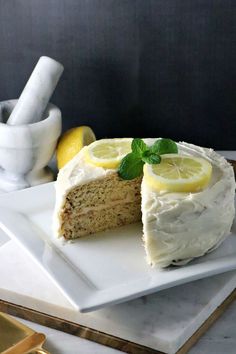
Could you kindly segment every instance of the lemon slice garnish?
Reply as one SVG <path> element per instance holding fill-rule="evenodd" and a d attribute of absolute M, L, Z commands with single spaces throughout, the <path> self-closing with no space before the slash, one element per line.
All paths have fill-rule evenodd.
<path fill-rule="evenodd" d="M 196 192 L 203 189 L 209 182 L 211 177 L 212 171 L 212 165 L 206 160 L 202 158 L 191 156 L 187 156 L 176 154 L 167 154 L 161 156 L 161 163 L 153 165 L 145 164 L 144 169 L 144 177 L 148 184 L 154 189 L 158 191 L 177 192 Z"/>
<path fill-rule="evenodd" d="M 57 164 L 59 169 L 61 168 L 75 156 L 84 146 L 88 145 L 94 141 L 96 140 L 95 134 L 91 128 L 87 126 L 82 126 L 74 128 L 73 128 L 64 133 L 61 137 L 58 143 L 57 150 L 56 149 Z"/>
<path fill-rule="evenodd" d="M 117 169 L 123 157 L 128 154 L 131 150 L 131 145 L 132 139 L 128 138 L 121 138 L 119 139 L 106 139 L 98 140 L 89 145 L 85 153 L 85 157 L 86 161 L 94 165 L 101 167 L 112 169 Z"/>

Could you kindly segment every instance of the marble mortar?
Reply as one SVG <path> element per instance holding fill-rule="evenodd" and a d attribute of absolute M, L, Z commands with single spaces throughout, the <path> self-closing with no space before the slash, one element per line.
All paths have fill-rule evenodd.
<path fill-rule="evenodd" d="M 61 114 L 59 108 L 49 102 L 41 121 L 32 124 L 12 125 L 6 124 L 8 119 L 18 100 L 10 100 L 0 102 L 0 188 L 1 192 L 9 192 L 15 190 L 21 189 L 48 182 L 53 180 L 53 174 L 47 165 L 52 157 L 56 147 L 57 141 L 61 133 L 61 125 L 62 127 Z"/>

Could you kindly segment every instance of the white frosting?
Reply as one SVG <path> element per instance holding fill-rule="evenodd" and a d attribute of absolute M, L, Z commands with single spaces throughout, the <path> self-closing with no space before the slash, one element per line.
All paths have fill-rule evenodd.
<path fill-rule="evenodd" d="M 230 232 L 235 212 L 234 205 L 235 179 L 232 166 L 222 157 L 212 150 L 185 143 L 178 143 L 179 152 L 186 155 L 191 155 L 200 156 L 206 159 L 212 164 L 213 168 L 212 178 L 210 184 L 203 191 L 196 193 L 158 193 L 152 190 L 144 179 L 141 186 L 142 199 L 142 216 L 144 236 L 143 236 L 147 257 L 148 263 L 157 265 L 161 267 L 165 267 L 171 264 L 181 264 L 186 263 L 195 257 L 201 256 L 219 245 Z M 87 183 L 94 180 L 104 177 L 109 174 L 114 173 L 114 169 L 107 169 L 91 165 L 84 160 L 84 153 L 87 147 L 84 147 L 65 167 L 60 170 L 55 186 L 56 188 L 56 203 L 53 222 L 54 232 L 57 236 L 60 236 L 61 230 L 61 225 L 60 212 L 65 202 L 65 198 L 69 191 L 75 186 Z M 154 143 L 157 139 L 144 139 L 149 146 Z"/>
<path fill-rule="evenodd" d="M 197 193 L 159 193 L 153 190 L 143 178 L 141 187 L 142 199 L 143 238 L 147 256 L 148 263 L 161 267 L 165 267 L 171 264 L 185 264 L 193 258 L 201 256 L 215 248 L 229 235 L 235 213 L 234 206 L 235 180 L 232 166 L 221 156 L 212 150 L 185 143 L 178 143 L 179 153 L 187 155 L 201 156 L 209 161 L 213 167 L 212 177 L 208 187 Z"/>

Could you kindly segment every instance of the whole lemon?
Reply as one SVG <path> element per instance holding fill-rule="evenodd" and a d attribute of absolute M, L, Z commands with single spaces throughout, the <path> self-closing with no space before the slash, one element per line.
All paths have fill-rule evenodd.
<path fill-rule="evenodd" d="M 85 146 L 91 143 L 96 140 L 95 134 L 91 128 L 87 126 L 81 126 L 79 127 L 71 128 L 63 134 L 59 140 L 56 151 L 57 164 L 59 170 L 68 162 Z"/>

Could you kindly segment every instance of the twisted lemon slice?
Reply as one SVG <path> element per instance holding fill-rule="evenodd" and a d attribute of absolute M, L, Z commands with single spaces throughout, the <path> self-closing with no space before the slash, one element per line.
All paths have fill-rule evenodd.
<path fill-rule="evenodd" d="M 167 154 L 161 156 L 161 163 L 153 165 L 145 164 L 144 169 L 144 177 L 148 184 L 154 189 L 158 191 L 177 192 L 196 192 L 204 188 L 209 182 L 211 177 L 212 171 L 212 165 L 206 160 L 202 158 L 191 156 L 187 156 L 176 154 Z"/>
<path fill-rule="evenodd" d="M 89 145 L 85 153 L 85 157 L 86 161 L 94 165 L 101 167 L 112 169 L 117 169 L 123 157 L 131 151 L 131 145 L 132 139 L 128 138 L 121 138 L 119 139 L 104 139 L 96 141 Z"/>

